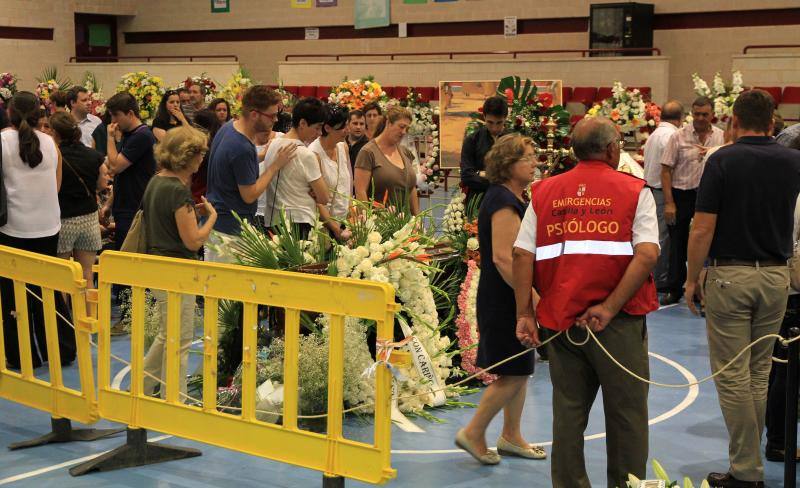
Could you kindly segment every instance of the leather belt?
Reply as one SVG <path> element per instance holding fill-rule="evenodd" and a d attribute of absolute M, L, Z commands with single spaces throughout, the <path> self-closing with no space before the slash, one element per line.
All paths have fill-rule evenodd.
<path fill-rule="evenodd" d="M 787 261 L 777 260 L 759 260 L 753 261 L 749 260 L 729 259 L 713 259 L 711 262 L 712 266 L 719 267 L 732 266 L 757 267 L 775 267 L 788 266 Z"/>

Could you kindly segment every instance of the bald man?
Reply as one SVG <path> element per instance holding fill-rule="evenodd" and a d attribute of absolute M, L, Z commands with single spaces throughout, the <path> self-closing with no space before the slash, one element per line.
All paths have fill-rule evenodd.
<path fill-rule="evenodd" d="M 669 235 L 668 228 L 664 215 L 664 196 L 661 177 L 662 167 L 661 163 L 665 149 L 670 138 L 681 125 L 684 109 L 680 102 L 673 100 L 668 102 L 662 107 L 661 120 L 657 128 L 648 138 L 644 146 L 644 167 L 645 179 L 652 192 L 656 205 L 656 210 L 658 219 L 659 241 L 661 252 L 654 273 L 655 282 L 658 291 L 668 292 L 669 246 Z"/>
<path fill-rule="evenodd" d="M 567 331 L 547 344 L 553 390 L 553 441 L 551 476 L 554 487 L 591 487 L 584 463 L 583 440 L 590 410 L 601 387 L 607 435 L 607 474 L 609 487 L 625 486 L 629 472 L 640 478 L 645 475 L 648 452 L 648 386 L 621 371 L 591 339 L 583 347 L 572 344 L 566 334 L 577 342 L 585 341 L 588 327 L 616 359 L 641 377 L 649 377 L 645 315 L 659 307 L 651 272 L 658 258 L 658 229 L 654 199 L 644 180 L 616 171 L 620 158 L 619 134 L 612 121 L 602 118 L 580 120 L 573 133 L 572 146 L 580 162 L 571 171 L 537 182 L 532 189 L 531 205 L 526 210 L 514 248 L 513 273 L 517 315 L 517 336 L 524 345 L 539 344 L 538 327 L 544 327 L 553 331 Z M 532 285 L 542 297 L 534 309 L 531 298 Z"/>

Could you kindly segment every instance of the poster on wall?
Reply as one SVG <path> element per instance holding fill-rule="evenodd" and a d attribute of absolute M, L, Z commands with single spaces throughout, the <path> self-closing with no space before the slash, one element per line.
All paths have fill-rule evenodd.
<path fill-rule="evenodd" d="M 355 0 L 354 11 L 354 25 L 355 29 L 359 29 L 380 27 L 384 27 L 390 25 L 390 0 Z"/>
<path fill-rule="evenodd" d="M 504 18 L 504 37 L 513 37 L 517 35 L 517 16 L 508 16 Z"/>
<path fill-rule="evenodd" d="M 321 7 L 336 7 L 338 4 L 338 0 L 316 0 L 316 7 L 320 8 Z"/>
<path fill-rule="evenodd" d="M 230 12 L 230 0 L 211 0 L 211 13 L 219 13 Z"/>
<path fill-rule="evenodd" d="M 404 0 L 404 3 L 407 4 L 423 4 L 427 3 L 427 0 Z"/>
<path fill-rule="evenodd" d="M 460 154 L 467 126 L 473 119 L 473 114 L 477 114 L 487 98 L 496 95 L 500 80 L 485 80 L 481 81 L 439 81 L 439 87 L 441 168 L 458 168 L 460 164 Z M 558 80 L 530 80 L 537 88 L 537 93 L 550 93 L 553 97 L 553 105 L 562 105 L 562 82 Z M 524 79 L 525 75 L 519 75 Z"/>
<path fill-rule="evenodd" d="M 291 8 L 306 9 L 310 9 L 312 6 L 312 0 L 291 0 Z"/>

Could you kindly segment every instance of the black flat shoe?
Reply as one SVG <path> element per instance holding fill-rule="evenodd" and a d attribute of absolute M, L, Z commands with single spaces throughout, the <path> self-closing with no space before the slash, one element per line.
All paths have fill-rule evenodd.
<path fill-rule="evenodd" d="M 680 294 L 675 293 L 673 292 L 669 292 L 662 297 L 659 303 L 663 306 L 679 303 L 681 298 Z"/>
<path fill-rule="evenodd" d="M 713 472 L 708 475 L 707 480 L 711 487 L 730 488 L 764 488 L 764 481 L 746 481 L 738 480 L 729 473 L 713 473 Z"/>

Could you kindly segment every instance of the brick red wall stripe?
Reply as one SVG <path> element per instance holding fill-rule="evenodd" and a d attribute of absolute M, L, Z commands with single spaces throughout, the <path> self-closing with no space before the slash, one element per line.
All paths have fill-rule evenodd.
<path fill-rule="evenodd" d="M 54 36 L 54 29 L 50 28 L 37 28 L 27 27 L 5 26 L 0 26 L 0 39 L 13 39 L 36 40 L 53 40 Z"/>
<path fill-rule="evenodd" d="M 655 15 L 654 30 L 691 29 L 780 25 L 800 25 L 800 8 L 659 14 Z M 286 28 L 166 31 L 140 32 L 124 32 L 125 42 L 130 44 L 260 41 L 304 40 L 304 28 Z M 418 23 L 408 25 L 408 37 L 436 37 L 494 35 L 503 35 L 503 23 L 500 19 L 481 21 Z M 588 17 L 544 19 L 519 19 L 518 24 L 518 33 L 525 34 L 588 32 Z M 320 39 L 357 39 L 398 37 L 397 24 L 381 28 L 357 30 L 350 26 L 320 26 Z"/>

